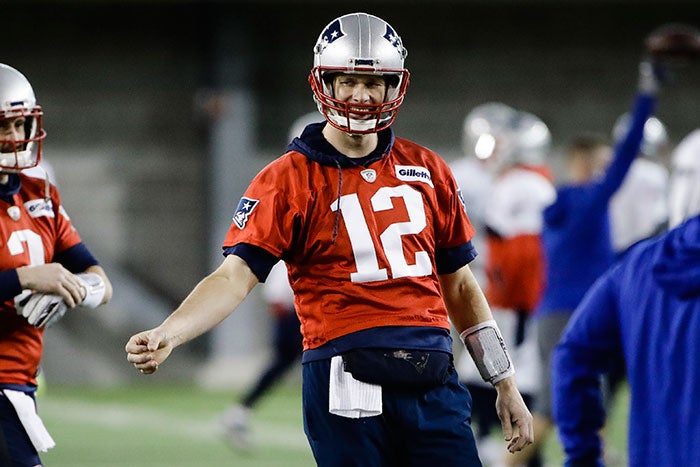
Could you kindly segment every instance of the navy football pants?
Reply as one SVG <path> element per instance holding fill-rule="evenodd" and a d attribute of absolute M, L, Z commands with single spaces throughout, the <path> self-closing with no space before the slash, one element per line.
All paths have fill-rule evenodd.
<path fill-rule="evenodd" d="M 406 467 L 417 466 L 462 467 L 481 466 L 470 422 L 471 412 L 471 397 L 468 391 L 458 380 L 456 372 L 452 371 L 447 383 L 429 391 L 400 391 L 383 389 L 383 414 L 379 416 L 353 419 L 330 414 L 328 410 L 329 402 L 329 387 L 330 359 L 308 362 L 303 365 L 303 396 L 304 428 L 318 466 L 323 467 Z"/>
<path fill-rule="evenodd" d="M 22 467 L 39 465 L 41 462 L 37 452 L 30 440 L 18 417 L 14 407 L 4 395 L 0 392 L 0 466 L 5 466 Z M 33 392 L 28 394 L 33 396 Z"/>

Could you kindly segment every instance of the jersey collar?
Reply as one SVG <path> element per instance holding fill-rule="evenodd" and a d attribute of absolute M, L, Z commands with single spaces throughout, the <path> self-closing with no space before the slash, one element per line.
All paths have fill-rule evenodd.
<path fill-rule="evenodd" d="M 302 153 L 308 158 L 320 164 L 328 166 L 346 168 L 360 166 L 366 167 L 375 162 L 385 157 L 389 152 L 393 146 L 395 137 L 392 129 L 388 128 L 378 133 L 378 144 L 374 151 L 368 155 L 361 158 L 350 158 L 341 153 L 335 148 L 323 137 L 322 130 L 325 126 L 325 122 L 309 124 L 304 130 L 301 135 L 293 140 L 288 147 L 288 151 L 296 151 Z"/>

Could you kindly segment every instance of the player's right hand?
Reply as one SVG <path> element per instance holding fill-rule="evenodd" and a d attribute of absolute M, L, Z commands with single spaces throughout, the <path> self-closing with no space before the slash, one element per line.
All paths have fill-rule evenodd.
<path fill-rule="evenodd" d="M 174 348 L 169 342 L 166 335 L 157 328 L 150 330 L 141 332 L 131 337 L 125 347 L 127 354 L 127 360 L 133 364 L 135 368 L 144 374 L 151 374 L 157 371 L 160 364 L 166 360 Z"/>
<path fill-rule="evenodd" d="M 61 297 L 69 308 L 73 308 L 82 302 L 85 293 L 81 284 L 74 274 L 58 263 L 49 263 L 40 265 L 19 267 L 16 271 L 21 285 L 23 289 L 28 289 L 33 291 L 57 295 Z"/>

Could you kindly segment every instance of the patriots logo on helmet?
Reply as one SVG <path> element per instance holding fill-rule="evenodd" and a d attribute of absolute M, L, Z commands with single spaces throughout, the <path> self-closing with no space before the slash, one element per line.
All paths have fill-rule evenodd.
<path fill-rule="evenodd" d="M 245 197 L 242 197 L 234 214 L 232 219 L 238 227 L 242 230 L 245 226 L 247 222 L 250 215 L 259 202 L 259 200 L 256 200 Z"/>
<path fill-rule="evenodd" d="M 386 27 L 386 31 L 383 37 L 395 47 L 403 55 L 405 54 L 405 50 L 403 46 L 402 41 L 399 35 L 395 32 L 391 26 L 387 24 Z"/>
<path fill-rule="evenodd" d="M 328 45 L 345 35 L 342 30 L 340 21 L 337 19 L 329 24 L 323 32 L 319 43 L 316 47 L 317 49 L 317 53 L 323 50 Z"/>

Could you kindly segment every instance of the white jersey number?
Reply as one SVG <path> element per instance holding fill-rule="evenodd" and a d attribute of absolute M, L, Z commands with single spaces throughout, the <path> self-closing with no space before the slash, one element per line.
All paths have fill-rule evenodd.
<path fill-rule="evenodd" d="M 432 265 L 427 251 L 419 251 L 415 253 L 415 264 L 408 264 L 403 249 L 402 236 L 420 233 L 426 226 L 426 218 L 422 194 L 406 184 L 395 187 L 382 187 L 371 198 L 372 211 L 376 212 L 388 210 L 393 208 L 392 198 L 403 198 L 409 217 L 408 222 L 399 222 L 389 225 L 380 235 L 381 246 L 391 268 L 392 278 L 426 276 L 432 273 Z M 350 240 L 357 269 L 351 276 L 351 281 L 357 283 L 388 280 L 387 268 L 379 268 L 376 250 L 357 194 L 349 194 L 341 197 L 339 201 L 342 215 Z M 338 202 L 332 202 L 331 211 L 337 211 Z"/>
<path fill-rule="evenodd" d="M 10 253 L 14 256 L 25 252 L 25 244 L 29 254 L 30 264 L 31 266 L 45 264 L 44 251 L 43 243 L 41 237 L 36 233 L 31 230 L 26 229 L 22 230 L 14 231 L 10 236 L 7 243 Z"/>

